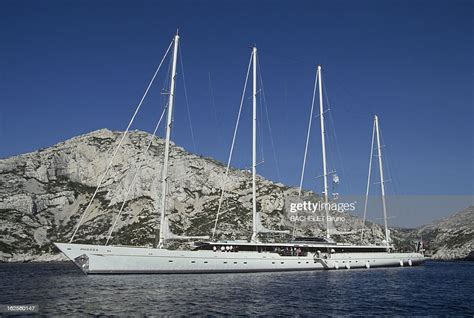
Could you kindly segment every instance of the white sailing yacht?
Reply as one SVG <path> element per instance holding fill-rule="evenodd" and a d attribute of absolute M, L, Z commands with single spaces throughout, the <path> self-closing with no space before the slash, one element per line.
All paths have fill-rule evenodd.
<path fill-rule="evenodd" d="M 259 241 L 259 234 L 267 232 L 289 232 L 285 231 L 271 231 L 262 226 L 257 208 L 256 185 L 257 104 L 256 100 L 257 90 L 257 47 L 252 48 L 251 59 L 253 74 L 252 103 L 253 105 L 252 192 L 253 228 L 251 241 L 199 241 L 194 250 L 171 250 L 166 248 L 168 241 L 177 238 L 169 230 L 166 214 L 167 172 L 168 166 L 176 71 L 179 37 L 178 33 L 172 41 L 173 53 L 167 114 L 166 136 L 162 180 L 160 229 L 153 247 L 109 246 L 107 241 L 105 245 L 82 244 L 73 243 L 74 238 L 88 208 L 84 212 L 69 242 L 65 243 L 54 243 L 59 249 L 64 254 L 86 274 L 167 273 L 203 273 L 288 271 L 309 270 L 387 266 L 417 265 L 423 261 L 423 255 L 416 253 L 390 253 L 390 245 L 379 246 L 375 245 L 361 246 L 335 243 L 329 239 L 311 238 L 297 239 L 284 243 L 264 243 Z M 318 67 L 319 82 L 322 72 Z M 328 200 L 326 188 L 325 193 L 326 202 Z M 130 127 L 131 121 L 121 140 Z M 205 239 L 202 237 L 194 237 L 193 239 Z M 102 178 L 97 189 L 101 186 Z M 322 110 L 322 97 L 320 100 Z"/>

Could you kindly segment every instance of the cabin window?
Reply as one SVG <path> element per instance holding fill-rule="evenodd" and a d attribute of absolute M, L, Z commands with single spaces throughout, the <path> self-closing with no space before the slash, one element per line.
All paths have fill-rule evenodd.
<path fill-rule="evenodd" d="M 173 261 L 174 260 L 169 260 L 169 263 L 172 263 Z"/>
<path fill-rule="evenodd" d="M 205 264 L 209 262 L 208 261 L 204 261 Z"/>
<path fill-rule="evenodd" d="M 191 261 L 191 263 L 197 263 L 195 261 Z"/>

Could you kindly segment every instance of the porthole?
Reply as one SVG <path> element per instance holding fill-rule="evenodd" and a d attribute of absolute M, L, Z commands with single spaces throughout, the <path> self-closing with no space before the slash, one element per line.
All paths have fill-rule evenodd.
<path fill-rule="evenodd" d="M 191 261 L 191 263 L 197 263 L 195 261 Z"/>
<path fill-rule="evenodd" d="M 209 261 L 204 261 L 205 264 L 209 263 L 207 262 Z"/>
<path fill-rule="evenodd" d="M 169 260 L 169 263 L 172 263 L 173 261 L 174 260 Z"/>

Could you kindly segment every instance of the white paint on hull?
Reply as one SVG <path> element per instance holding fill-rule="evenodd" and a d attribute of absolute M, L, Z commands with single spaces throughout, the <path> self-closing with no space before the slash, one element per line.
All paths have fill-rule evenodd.
<path fill-rule="evenodd" d="M 260 253 L 243 251 L 235 252 L 217 252 L 205 250 L 186 251 L 182 250 L 173 250 L 138 247 L 110 246 L 79 244 L 57 243 L 54 244 L 86 274 L 150 273 L 201 273 L 246 272 L 294 271 L 345 268 L 346 264 L 350 264 L 350 268 L 365 268 L 368 262 L 371 267 L 386 266 L 396 266 L 401 258 L 412 260 L 412 265 L 418 265 L 424 260 L 421 254 L 411 253 L 350 253 L 332 254 L 329 259 L 316 259 L 309 252 L 307 256 L 282 256 L 276 253 L 264 252 Z"/>
<path fill-rule="evenodd" d="M 411 263 L 411 265 L 420 265 L 425 261 L 425 257 L 419 253 L 399 253 L 377 252 L 372 253 L 342 253 L 332 254 L 330 258 L 326 259 L 320 259 L 326 269 L 351 268 L 367 268 L 367 269 L 375 267 L 391 267 L 407 265 Z"/>

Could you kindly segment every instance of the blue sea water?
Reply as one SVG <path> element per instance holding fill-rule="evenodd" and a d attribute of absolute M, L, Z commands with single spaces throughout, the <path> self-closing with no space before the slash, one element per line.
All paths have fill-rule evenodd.
<path fill-rule="evenodd" d="M 474 262 L 428 262 L 422 266 L 416 267 L 352 270 L 245 274 L 127 275 L 85 276 L 70 263 L 50 264 L 0 264 L 0 304 L 39 304 L 39 314 L 48 316 L 121 315 L 165 315 L 169 316 L 184 315 L 243 315 L 247 316 L 264 315 L 298 315 L 302 316 L 327 315 L 411 315 L 455 315 L 474 316 Z"/>

